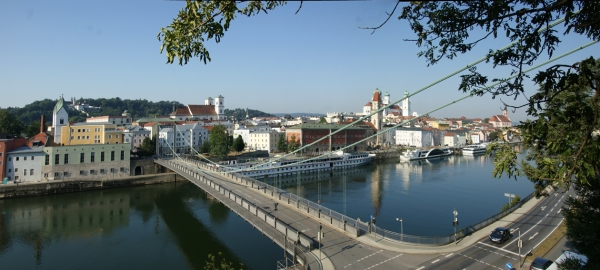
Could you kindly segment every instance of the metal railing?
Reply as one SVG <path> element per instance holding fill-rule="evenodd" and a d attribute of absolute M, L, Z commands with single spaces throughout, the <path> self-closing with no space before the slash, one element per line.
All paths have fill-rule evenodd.
<path fill-rule="evenodd" d="M 368 222 L 364 222 L 359 219 L 354 219 L 309 200 L 250 177 L 245 176 L 235 173 L 223 173 L 223 169 L 210 166 L 203 162 L 191 159 L 184 160 L 193 164 L 197 167 L 207 171 L 218 172 L 231 179 L 262 191 L 267 195 L 298 209 L 298 211 L 304 212 L 321 220 L 323 217 L 330 218 L 331 225 L 335 221 L 341 225 L 333 226 L 343 231 L 349 232 L 349 228 L 352 228 L 352 234 L 356 234 L 356 237 L 369 233 L 387 240 L 420 245 L 438 246 L 448 244 L 471 234 L 504 217 L 520 207 L 534 197 L 534 192 L 527 196 L 506 210 L 492 216 L 472 225 L 460 229 L 455 233 L 443 236 L 418 236 L 402 234 L 384 229 Z"/>

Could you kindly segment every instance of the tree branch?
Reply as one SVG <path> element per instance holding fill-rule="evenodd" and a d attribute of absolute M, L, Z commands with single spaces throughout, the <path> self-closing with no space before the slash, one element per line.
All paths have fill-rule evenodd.
<path fill-rule="evenodd" d="M 358 27 L 361 29 L 371 29 L 373 30 L 371 34 L 373 34 L 376 30 L 380 28 L 388 22 L 391 17 L 394 13 L 396 9 L 400 2 L 400 0 L 399 0 L 394 7 L 394 8 L 391 13 L 388 14 L 388 18 L 380 25 L 376 27 Z"/>

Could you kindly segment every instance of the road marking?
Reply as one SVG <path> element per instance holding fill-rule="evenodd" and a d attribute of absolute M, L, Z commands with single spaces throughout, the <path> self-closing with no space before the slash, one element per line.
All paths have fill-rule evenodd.
<path fill-rule="evenodd" d="M 535 234 L 531 236 L 528 240 L 532 240 L 537 234 L 538 236 L 538 232 L 535 233 Z"/>
<path fill-rule="evenodd" d="M 557 202 L 554 206 L 556 207 L 558 203 Z"/>
<path fill-rule="evenodd" d="M 519 230 L 519 228 L 514 228 L 516 229 L 512 229 L 510 230 L 511 234 L 514 232 Z"/>
<path fill-rule="evenodd" d="M 504 270 L 503 268 L 497 267 L 486 262 L 484 262 L 480 260 L 474 258 L 463 254 L 458 253 L 458 254 L 473 260 L 487 265 L 493 268 L 498 268 L 496 269 Z"/>
<path fill-rule="evenodd" d="M 542 206 L 541 208 L 542 212 L 546 207 L 547 206 Z"/>
<path fill-rule="evenodd" d="M 499 250 L 515 255 L 519 256 L 518 255 L 518 253 L 513 252 L 506 250 L 506 249 L 494 246 L 481 242 L 477 242 L 480 244 L 485 245 Z"/>
<path fill-rule="evenodd" d="M 404 254 L 399 254 L 395 256 L 384 261 L 373 265 L 367 268 L 364 270 L 374 268 L 385 263 L 398 257 L 403 255 Z M 380 251 L 375 253 L 368 256 L 367 257 L 374 255 L 384 250 L 380 250 Z M 344 267 L 345 268 L 353 264 L 350 264 Z"/>
<path fill-rule="evenodd" d="M 447 258 L 453 255 L 455 253 L 451 253 L 445 256 Z"/>
<path fill-rule="evenodd" d="M 551 212 L 555 209 L 553 208 L 555 207 L 551 208 L 550 212 Z"/>
<path fill-rule="evenodd" d="M 500 253 L 496 251 L 492 250 L 477 246 L 472 246 L 478 248 L 482 250 L 496 254 L 500 256 L 502 256 L 508 258 L 512 260 L 518 260 L 513 257 L 503 254 Z"/>
<path fill-rule="evenodd" d="M 419 267 L 421 268 L 419 268 L 415 270 L 420 270 L 424 268 L 424 266 Z"/>
<path fill-rule="evenodd" d="M 435 260 L 431 262 L 433 264 L 438 262 L 439 261 L 441 260 L 439 259 Z"/>
<path fill-rule="evenodd" d="M 562 210 L 562 208 L 560 208 L 557 212 L 557 214 L 561 212 Z"/>

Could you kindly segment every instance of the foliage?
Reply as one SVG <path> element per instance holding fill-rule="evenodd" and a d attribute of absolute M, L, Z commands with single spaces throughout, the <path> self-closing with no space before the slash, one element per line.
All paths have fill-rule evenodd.
<path fill-rule="evenodd" d="M 299 144 L 299 140 L 297 139 L 295 134 L 292 134 L 288 143 L 288 151 L 291 152 L 292 152 L 298 149 L 300 145 Z"/>
<path fill-rule="evenodd" d="M 498 131 L 493 131 L 489 133 L 488 138 L 491 141 L 495 141 L 497 140 L 499 136 L 498 135 Z"/>
<path fill-rule="evenodd" d="M 235 270 L 236 268 L 234 267 L 232 262 L 226 260 L 221 252 L 218 252 L 218 256 L 223 258 L 218 262 L 215 255 L 209 254 L 208 257 L 208 261 L 206 261 L 206 266 L 203 268 L 206 270 Z M 239 268 L 240 270 L 244 268 L 244 264 L 240 263 Z"/>
<path fill-rule="evenodd" d="M 209 136 L 210 150 L 210 154 L 213 156 L 222 157 L 226 157 L 230 150 L 230 140 L 227 131 L 226 127 L 222 125 L 215 125 L 211 130 Z"/>
<path fill-rule="evenodd" d="M 156 140 L 156 135 L 153 135 L 152 138 L 148 137 L 144 138 L 143 142 L 142 140 L 141 150 L 142 150 L 140 154 L 145 155 L 154 155 L 156 152 L 156 147 L 157 143 Z"/>
<path fill-rule="evenodd" d="M 0 112 L 0 132 L 8 134 L 16 137 L 20 137 L 22 132 L 25 128 L 22 122 L 14 115 L 7 110 L 5 109 L 1 109 Z"/>
<path fill-rule="evenodd" d="M 483 121 L 485 123 L 489 123 L 490 118 L 484 118 Z"/>
<path fill-rule="evenodd" d="M 284 132 L 279 135 L 279 138 L 277 144 L 277 148 L 279 152 L 286 152 L 287 148 L 288 150 L 288 145 L 285 136 Z"/>
<path fill-rule="evenodd" d="M 38 120 L 36 120 L 24 128 L 23 132 L 25 133 L 27 137 L 31 137 L 36 135 L 40 133 L 40 121 Z"/>
<path fill-rule="evenodd" d="M 233 150 L 239 153 L 240 152 L 244 150 L 245 146 L 245 144 L 241 135 L 237 135 L 239 136 L 234 140 L 233 145 Z"/>
<path fill-rule="evenodd" d="M 260 1 L 254 0 L 241 3 L 237 1 L 195 1 L 187 0 L 185 6 L 169 26 L 162 28 L 157 37 L 162 43 L 160 50 L 161 54 L 164 50 L 167 58 L 167 63 L 172 64 L 177 57 L 179 65 L 187 64 L 191 57 L 197 57 L 206 64 L 211 59 L 209 53 L 204 46 L 204 42 L 214 38 L 217 43 L 221 40 L 236 15 L 253 16 L 259 14 L 262 10 L 264 13 L 286 3 L 283 1 Z"/>
<path fill-rule="evenodd" d="M 208 140 L 205 140 L 203 144 L 201 145 L 200 149 L 200 153 L 210 153 L 210 144 Z"/>
<path fill-rule="evenodd" d="M 521 199 L 519 195 L 515 195 L 515 197 L 514 197 L 510 200 L 510 204 L 508 203 L 504 204 L 501 209 L 501 211 L 504 211 L 509 209 L 513 206 L 517 204 L 521 201 Z"/>
<path fill-rule="evenodd" d="M 319 124 L 326 124 L 327 122 L 325 118 L 326 117 L 320 117 L 319 122 Z"/>
<path fill-rule="evenodd" d="M 569 270 L 590 269 L 597 269 L 597 267 L 595 268 L 590 267 L 589 264 L 585 267 L 584 266 L 585 264 L 581 259 L 573 257 L 567 257 L 565 260 L 560 263 L 557 264 L 559 270 Z"/>
<path fill-rule="evenodd" d="M 275 116 L 258 110 L 248 109 L 243 109 L 237 108 L 235 109 L 225 109 L 224 111 L 224 115 L 225 115 L 227 119 L 233 118 L 235 120 L 241 120 L 246 119 L 246 115 L 247 113 L 249 118 L 260 117 L 273 117 Z"/>
<path fill-rule="evenodd" d="M 566 199 L 562 214 L 563 213 L 567 226 L 567 230 L 566 235 L 576 250 L 587 256 L 588 260 L 586 265 L 586 269 L 600 269 L 600 257 L 596 255 L 600 254 L 600 226 L 596 226 L 600 223 L 600 215 L 598 215 L 598 205 L 600 205 L 600 189 L 597 182 L 592 182 L 589 184 L 576 184 L 575 188 L 579 197 L 571 196 Z"/>

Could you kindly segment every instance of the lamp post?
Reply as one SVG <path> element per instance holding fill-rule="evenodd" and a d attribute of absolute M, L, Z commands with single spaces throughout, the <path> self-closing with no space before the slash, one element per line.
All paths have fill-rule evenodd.
<path fill-rule="evenodd" d="M 512 207 L 511 206 L 511 198 L 514 198 L 515 196 L 515 194 L 512 194 L 506 193 L 503 195 L 508 197 L 508 208 Z"/>
<path fill-rule="evenodd" d="M 454 213 L 454 218 L 453 223 L 454 229 L 455 245 L 456 243 L 456 227 L 458 224 L 457 212 L 454 207 L 453 215 Z"/>
<path fill-rule="evenodd" d="M 403 240 L 403 224 L 402 220 L 403 222 L 402 218 L 396 218 L 396 220 L 400 222 L 401 226 L 401 243 Z"/>

